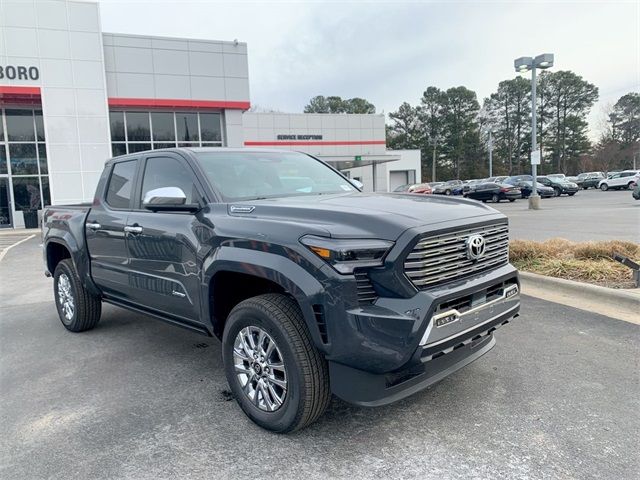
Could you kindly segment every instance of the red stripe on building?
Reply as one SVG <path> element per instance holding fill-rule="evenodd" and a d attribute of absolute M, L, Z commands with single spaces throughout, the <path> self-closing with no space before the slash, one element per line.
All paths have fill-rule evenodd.
<path fill-rule="evenodd" d="M 381 140 L 363 140 L 359 141 L 245 141 L 243 145 L 248 146 L 319 146 L 336 146 L 359 145 L 385 145 L 387 141 Z"/>
<path fill-rule="evenodd" d="M 40 104 L 41 100 L 41 94 L 40 87 L 16 86 L 4 86 L 0 85 L 0 104 L 26 104 L 31 105 Z"/>
<path fill-rule="evenodd" d="M 239 109 L 246 110 L 250 108 L 250 102 L 246 101 L 228 101 L 206 100 L 170 99 L 134 98 L 109 98 L 108 103 L 110 107 L 133 107 L 156 108 L 182 108 L 205 109 Z"/>

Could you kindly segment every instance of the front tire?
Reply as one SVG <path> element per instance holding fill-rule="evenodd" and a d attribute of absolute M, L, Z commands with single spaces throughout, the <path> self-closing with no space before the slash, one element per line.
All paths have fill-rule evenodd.
<path fill-rule="evenodd" d="M 510 200 L 509 198 L 509 202 L 514 202 L 516 199 L 511 198 Z"/>
<path fill-rule="evenodd" d="M 240 407 L 253 422 L 266 429 L 280 433 L 290 432 L 303 428 L 317 420 L 325 411 L 330 401 L 328 365 L 314 345 L 298 305 L 292 298 L 278 294 L 265 294 L 243 301 L 232 310 L 226 323 L 223 336 L 223 356 L 225 373 L 230 387 Z"/>
<path fill-rule="evenodd" d="M 556 197 L 560 197 L 561 195 L 561 191 L 559 189 L 555 188 L 554 189 L 554 196 Z"/>
<path fill-rule="evenodd" d="M 58 263 L 54 272 L 54 296 L 59 318 L 66 329 L 73 332 L 80 332 L 92 329 L 98 324 L 101 314 L 101 299 L 87 291 L 83 285 L 71 260 L 66 258 Z"/>
<path fill-rule="evenodd" d="M 451 190 L 447 189 L 446 191 L 445 189 L 445 195 L 449 196 L 450 195 L 452 194 Z"/>
<path fill-rule="evenodd" d="M 600 187 L 601 191 L 607 191 L 608 189 L 608 185 L 606 184 L 602 184 Z"/>
<path fill-rule="evenodd" d="M 499 203 L 500 199 L 498 195 L 497 194 L 493 194 L 492 197 L 492 202 L 495 203 Z"/>

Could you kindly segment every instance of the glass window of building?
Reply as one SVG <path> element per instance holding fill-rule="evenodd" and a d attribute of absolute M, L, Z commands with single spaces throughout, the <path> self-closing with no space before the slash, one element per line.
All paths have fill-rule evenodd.
<path fill-rule="evenodd" d="M 145 112 L 135 111 L 110 111 L 110 117 L 112 144 L 112 155 L 116 156 L 153 149 L 172 148 L 179 146 L 199 147 L 204 146 L 223 146 L 222 123 L 222 117 L 220 113 L 212 112 L 178 112 L 156 111 Z"/>
<path fill-rule="evenodd" d="M 15 107 L 0 109 L 0 227 L 11 226 L 15 220 L 13 212 L 22 212 L 25 226 L 37 226 L 37 211 L 50 204 L 50 195 L 46 146 L 42 112 L 40 107 Z"/>
<path fill-rule="evenodd" d="M 148 142 L 151 140 L 149 116 L 149 112 L 128 112 L 126 116 L 126 122 L 127 142 L 145 141 Z"/>

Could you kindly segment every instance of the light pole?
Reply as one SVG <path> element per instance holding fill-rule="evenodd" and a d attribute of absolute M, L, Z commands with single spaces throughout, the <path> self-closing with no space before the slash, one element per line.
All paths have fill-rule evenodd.
<path fill-rule="evenodd" d="M 489 146 L 488 144 L 489 150 L 489 177 L 492 177 L 492 155 L 493 147 L 492 132 L 490 129 L 488 133 L 489 137 L 489 142 L 488 140 Z"/>
<path fill-rule="evenodd" d="M 537 165 L 540 164 L 541 154 L 537 146 L 537 141 L 536 100 L 536 68 L 545 69 L 552 67 L 554 62 L 554 55 L 549 53 L 539 55 L 535 57 L 520 57 L 514 61 L 514 65 L 516 72 L 522 73 L 531 70 L 532 74 L 532 138 L 531 143 L 532 185 L 532 192 L 529 198 L 529 209 L 539 209 L 540 202 L 540 198 L 537 193 Z"/>
<path fill-rule="evenodd" d="M 436 182 L 436 159 L 437 137 L 435 137 L 430 140 L 430 144 L 431 144 L 433 148 L 432 153 L 432 182 Z"/>

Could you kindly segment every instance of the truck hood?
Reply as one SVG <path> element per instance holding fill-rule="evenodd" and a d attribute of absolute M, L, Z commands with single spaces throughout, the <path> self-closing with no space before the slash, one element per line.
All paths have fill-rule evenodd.
<path fill-rule="evenodd" d="M 309 195 L 238 202 L 229 205 L 229 215 L 258 217 L 263 220 L 272 219 L 281 222 L 289 222 L 315 229 L 322 228 L 332 237 L 373 238 L 396 240 L 406 229 L 458 220 L 481 219 L 480 217 L 501 215 L 498 211 L 483 204 L 472 200 L 427 195 L 357 193 L 321 195 Z M 250 206 L 255 208 L 249 213 L 233 213 Z M 236 206 L 246 207 L 239 210 Z"/>

